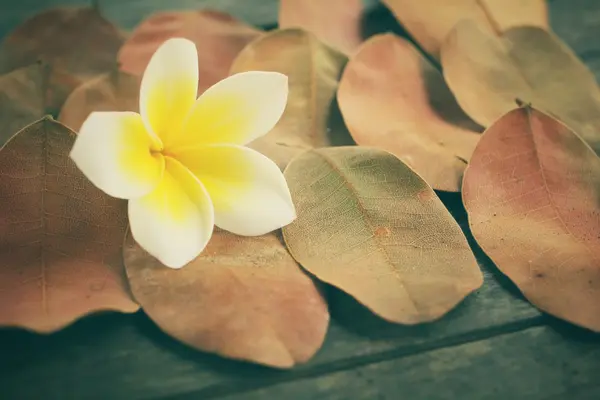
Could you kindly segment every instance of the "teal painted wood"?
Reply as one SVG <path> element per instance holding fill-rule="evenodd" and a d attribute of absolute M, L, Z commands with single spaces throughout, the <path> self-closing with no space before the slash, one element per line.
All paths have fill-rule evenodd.
<path fill-rule="evenodd" d="M 444 400 L 467 399 L 505 400 L 510 399 L 527 400 L 552 399 L 559 400 L 576 399 L 600 399 L 600 381 L 598 377 L 600 362 L 600 337 L 579 334 L 577 340 L 572 339 L 576 334 L 569 332 L 569 341 L 562 334 L 549 327 L 538 327 L 514 333 L 497 336 L 493 338 L 450 347 L 348 370 L 270 387 L 257 391 L 229 396 L 224 398 L 228 400 L 238 399 L 251 400 L 274 399 L 300 400 L 309 399 L 346 400 L 406 399 L 415 400 Z M 187 399 L 208 397 L 194 397 L 191 393 Z"/>
<path fill-rule="evenodd" d="M 103 15 L 114 23 L 127 30 L 133 29 L 142 19 L 155 12 L 169 10 L 188 10 L 206 8 L 210 8 L 230 13 L 236 17 L 254 25 L 271 26 L 276 24 L 279 0 L 273 0 L 97 0 Z M 9 0 L 0 5 L 0 38 L 30 16 L 47 8 L 59 6 L 85 6 L 91 4 L 92 0 Z M 363 0 L 366 7 L 371 8 L 376 4 L 376 0 Z"/>

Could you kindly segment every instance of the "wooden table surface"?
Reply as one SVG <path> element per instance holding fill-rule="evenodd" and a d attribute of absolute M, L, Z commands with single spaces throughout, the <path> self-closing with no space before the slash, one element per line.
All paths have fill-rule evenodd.
<path fill-rule="evenodd" d="M 14 329 L 0 330 L 0 399 L 140 399 L 163 398 L 200 399 L 408 399 L 412 400 L 461 399 L 600 399 L 600 336 L 544 315 L 525 301 L 513 285 L 500 273 L 471 240 L 485 275 L 485 285 L 445 318 L 432 324 L 410 327 L 387 324 L 376 318 L 347 296 L 329 287 L 327 294 L 331 305 L 332 321 L 324 347 L 311 362 L 289 371 L 280 371 L 211 356 L 188 348 L 165 335 L 141 312 L 134 315 L 106 314 L 89 317 L 56 334 L 41 336 Z M 130 29 L 145 16 L 160 9 L 211 7 L 227 11 L 249 22 L 266 27 L 276 25 L 277 0 L 103 0 L 100 4 L 104 14 L 125 29 Z M 553 30 L 575 49 L 600 79 L 600 2 L 596 0 L 549 0 Z M 81 0 L 11 0 L 0 4 L 0 35 L 4 35 L 31 14 L 48 7 L 63 4 L 86 4 Z M 373 1 L 367 1 L 370 8 L 369 16 L 370 30 L 389 30 L 392 17 Z M 458 195 L 442 194 L 442 198 L 463 227 L 467 221 Z"/>

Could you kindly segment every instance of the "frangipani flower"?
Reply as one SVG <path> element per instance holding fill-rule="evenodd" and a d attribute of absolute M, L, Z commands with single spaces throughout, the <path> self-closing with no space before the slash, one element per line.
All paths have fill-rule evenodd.
<path fill-rule="evenodd" d="M 198 256 L 210 240 L 214 225 L 238 235 L 252 236 L 265 234 L 292 222 L 296 215 L 287 184 L 277 165 L 268 158 L 244 145 L 270 131 L 280 118 L 286 106 L 288 91 L 287 77 L 280 73 L 255 71 L 236 74 L 217 83 L 197 98 L 198 68 L 196 48 L 192 41 L 176 38 L 165 41 L 151 59 L 142 79 L 140 93 L 140 114 L 133 112 L 93 112 L 82 126 L 70 155 L 78 167 L 93 184 L 113 197 L 127 199 L 131 233 L 140 246 L 168 267 L 180 268 Z"/>

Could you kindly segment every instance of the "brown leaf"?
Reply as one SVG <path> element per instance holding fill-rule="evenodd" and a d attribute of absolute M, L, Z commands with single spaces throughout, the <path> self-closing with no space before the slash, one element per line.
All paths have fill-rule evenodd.
<path fill-rule="evenodd" d="M 335 98 L 340 73 L 347 60 L 345 55 L 323 44 L 312 34 L 299 29 L 286 29 L 269 32 L 248 45 L 240 54 L 232 66 L 232 74 L 245 71 L 258 70 L 279 72 L 287 75 L 289 80 L 289 91 L 287 107 L 281 119 L 271 132 L 255 141 L 250 146 L 270 157 L 283 169 L 294 156 L 308 149 L 335 145 L 352 144 L 351 139 L 340 115 Z"/>
<path fill-rule="evenodd" d="M 139 102 L 140 78 L 115 69 L 114 71 L 99 76 L 83 84 L 73 91 L 66 101 L 59 116 L 58 120 L 73 130 L 78 131 L 91 112 L 98 111 L 139 111 Z"/>
<path fill-rule="evenodd" d="M 360 145 L 377 147 L 390 152 L 400 158 L 418 173 L 435 189 L 449 191 L 460 191 L 463 171 L 479 138 L 476 132 L 481 129 L 464 114 L 446 85 L 441 74 L 406 40 L 391 34 L 373 36 L 351 57 L 344 71 L 338 90 L 338 100 L 344 120 L 355 141 Z"/>
<path fill-rule="evenodd" d="M 200 256 L 181 269 L 175 270 L 166 267 L 147 253 L 128 235 L 124 249 L 125 266 L 134 295 L 148 315 L 168 334 L 195 348 L 227 357 L 245 360 L 280 368 L 289 368 L 295 364 L 307 361 L 321 347 L 328 326 L 329 316 L 326 303 L 310 278 L 304 274 L 286 250 L 275 233 L 257 237 L 240 237 L 216 229 L 208 246 Z"/>
<path fill-rule="evenodd" d="M 600 330 L 600 160 L 588 146 L 571 130 L 551 117 L 534 109 L 522 108 L 511 111 L 496 122 L 483 134 L 464 176 L 463 197 L 473 235 L 484 250 L 496 264 L 521 290 L 530 301 L 546 312 L 596 331 Z"/>
<path fill-rule="evenodd" d="M 0 152 L 0 274 L 0 325 L 22 327 L 39 332 L 50 332 L 62 328 L 82 316 L 99 310 L 115 310 L 134 313 L 139 307 L 130 297 L 125 278 L 121 255 L 122 242 L 127 225 L 126 202 L 106 196 L 85 178 L 68 156 L 75 137 L 74 132 L 57 122 L 44 118 L 26 127 L 9 140 Z"/>
<path fill-rule="evenodd" d="M 260 35 L 261 31 L 242 22 L 225 13 L 211 10 L 193 11 L 163 12 L 153 14 L 142 22 L 134 31 L 119 52 L 118 59 L 122 70 L 141 77 L 153 54 L 164 41 L 174 37 L 181 37 L 189 39 L 195 43 L 198 50 L 199 72 L 199 93 L 204 92 L 209 87 L 228 76 L 229 70 L 233 61 L 240 51 L 251 41 Z"/>
<path fill-rule="evenodd" d="M 316 35 L 316 37 L 325 43 L 347 54 L 356 49 L 362 41 L 361 19 L 362 17 L 363 5 L 361 0 L 281 0 L 279 11 L 279 28 L 302 28 Z"/>
<path fill-rule="evenodd" d="M 437 58 L 442 44 L 445 38 L 457 22 L 463 19 L 470 19 L 480 27 L 490 32 L 499 33 L 515 26 L 527 25 L 536 26 L 547 29 L 549 25 L 548 18 L 548 10 L 545 0 L 453 0 L 449 1 L 429 0 L 382 0 L 382 1 L 422 47 L 426 51 Z"/>
<path fill-rule="evenodd" d="M 48 66 L 41 63 L 36 63 L 29 66 L 18 69 L 0 77 L 0 147 L 21 128 L 30 124 L 40 119 L 45 115 L 44 94 L 44 89 L 47 83 L 48 75 Z"/>
<path fill-rule="evenodd" d="M 32 64 L 41 58 L 52 66 L 49 89 L 46 95 L 47 106 L 56 113 L 70 92 L 82 83 L 96 75 L 111 70 L 115 65 L 115 57 L 124 40 L 123 33 L 111 23 L 102 17 L 96 8 L 55 8 L 36 15 L 19 26 L 6 38 L 0 47 L 0 73 L 5 73 Z"/>
<path fill-rule="evenodd" d="M 290 252 L 299 263 L 318 278 L 343 290 L 383 318 L 396 323 L 413 324 L 435 320 L 451 310 L 470 293 L 482 285 L 483 277 L 462 231 L 431 188 L 416 174 L 396 157 L 382 150 L 360 147 L 340 147 L 311 150 L 293 160 L 284 172 L 299 216 L 293 223 L 283 228 L 284 238 Z"/>
<path fill-rule="evenodd" d="M 570 48 L 553 34 L 536 27 L 521 27 L 510 29 L 499 38 L 486 34 L 470 21 L 461 21 L 450 33 L 442 49 L 442 62 L 445 79 L 465 112 L 483 126 L 488 126 L 515 107 L 516 98 L 556 117 L 568 125 L 585 139 L 596 151 L 600 153 L 600 92 L 594 76 L 577 57 Z"/>

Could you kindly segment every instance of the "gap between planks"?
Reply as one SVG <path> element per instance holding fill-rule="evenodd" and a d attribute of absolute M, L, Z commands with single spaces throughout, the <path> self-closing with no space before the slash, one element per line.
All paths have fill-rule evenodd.
<path fill-rule="evenodd" d="M 278 378 L 256 379 L 251 381 L 219 383 L 200 390 L 169 396 L 157 397 L 161 400 L 188 400 L 200 398 L 204 400 L 245 393 L 254 390 L 267 388 L 271 386 L 343 371 L 351 370 L 368 365 L 415 355 L 489 339 L 499 336 L 511 334 L 537 327 L 546 325 L 548 318 L 544 314 L 503 325 L 476 330 L 470 332 L 449 337 L 436 341 L 414 345 L 402 346 L 394 349 L 362 356 L 352 357 L 322 364 L 306 370 L 290 371 Z"/>

